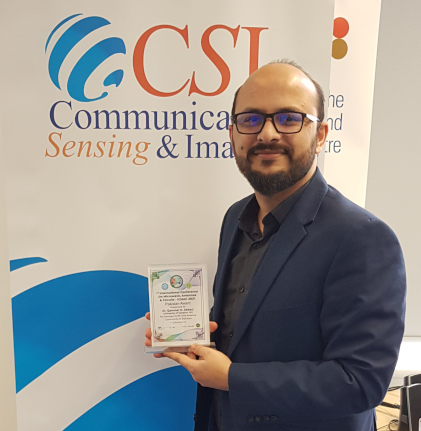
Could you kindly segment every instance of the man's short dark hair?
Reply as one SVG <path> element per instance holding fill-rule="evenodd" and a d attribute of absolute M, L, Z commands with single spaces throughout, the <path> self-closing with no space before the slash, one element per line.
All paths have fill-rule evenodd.
<path fill-rule="evenodd" d="M 282 59 L 280 60 L 274 60 L 267 64 L 277 64 L 277 63 L 290 65 L 298 69 L 306 75 L 312 82 L 316 89 L 318 98 L 317 115 L 321 123 L 324 119 L 325 112 L 325 99 L 323 90 L 319 84 L 300 66 L 294 61 L 287 59 Z M 236 91 L 234 96 L 232 108 L 231 113 L 231 120 L 235 113 L 236 99 L 237 101 L 238 94 L 242 86 L 240 86 Z"/>

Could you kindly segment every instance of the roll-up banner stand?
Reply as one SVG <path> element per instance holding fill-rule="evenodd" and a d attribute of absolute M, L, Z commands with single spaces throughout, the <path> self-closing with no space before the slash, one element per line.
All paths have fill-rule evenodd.
<path fill-rule="evenodd" d="M 269 0 L 258 4 L 249 0 L 221 1 L 121 1 L 117 3 L 98 1 L 20 1 L 0 5 L 0 46 L 2 61 L 0 72 L 0 140 L 7 215 L 7 235 L 12 305 L 18 431 L 183 430 L 192 429 L 196 385 L 186 371 L 167 359 L 158 360 L 143 353 L 144 331 L 148 324 L 143 315 L 148 309 L 147 269 L 149 264 L 202 262 L 207 264 L 211 284 L 215 270 L 219 228 L 228 206 L 252 191 L 236 168 L 227 132 L 233 93 L 256 68 L 275 59 L 288 58 L 297 61 L 322 85 L 328 97 L 330 81 L 335 98 L 328 115 L 335 129 L 331 139 L 342 144 L 330 143 L 323 167 L 329 182 L 338 184 L 334 167 L 362 141 L 351 126 L 353 107 L 373 96 L 359 94 L 363 86 L 352 87 L 350 79 L 360 63 L 367 69 L 365 50 L 365 19 L 349 1 L 337 1 L 334 17 L 334 0 L 306 1 Z M 348 22 L 348 31 L 331 35 L 338 16 Z M 341 59 L 333 58 L 338 39 L 345 43 L 348 51 Z M 364 1 L 366 8 L 380 9 L 380 2 Z M 374 82 L 363 82 L 369 92 Z M 359 79 L 375 79 L 370 73 Z M 345 167 L 337 168 L 345 176 Z"/>

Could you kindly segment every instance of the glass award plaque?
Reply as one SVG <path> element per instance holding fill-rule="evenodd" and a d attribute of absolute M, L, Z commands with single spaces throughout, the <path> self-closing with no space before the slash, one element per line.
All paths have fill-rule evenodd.
<path fill-rule="evenodd" d="M 148 269 L 149 293 L 152 339 L 151 337 L 152 346 L 145 349 L 149 353 L 159 353 L 168 350 L 184 352 L 193 344 L 210 345 L 209 314 L 208 300 L 207 269 L 205 264 L 169 264 L 165 265 L 150 265 Z"/>

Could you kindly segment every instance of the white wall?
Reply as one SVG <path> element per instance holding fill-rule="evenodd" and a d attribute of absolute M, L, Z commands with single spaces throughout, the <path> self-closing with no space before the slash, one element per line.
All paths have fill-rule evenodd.
<path fill-rule="evenodd" d="M 421 2 L 417 0 L 383 0 L 382 5 L 378 47 L 376 76 L 372 123 L 372 128 L 366 204 L 366 208 L 387 222 L 395 231 L 401 242 L 406 260 L 408 283 L 406 329 L 405 336 L 421 336 L 421 263 L 421 229 L 420 225 L 421 201 L 420 197 L 421 177 L 420 169 L 421 157 L 421 84 L 420 80 L 421 66 L 420 44 L 421 40 Z"/>

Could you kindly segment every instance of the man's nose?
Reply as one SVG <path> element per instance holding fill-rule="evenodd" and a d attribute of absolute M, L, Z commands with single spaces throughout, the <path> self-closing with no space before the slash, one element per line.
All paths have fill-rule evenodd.
<path fill-rule="evenodd" d="M 281 134 L 277 131 L 274 125 L 273 120 L 269 117 L 267 117 L 265 122 L 261 131 L 260 132 L 257 137 L 261 142 L 270 142 L 279 140 L 281 138 Z"/>

